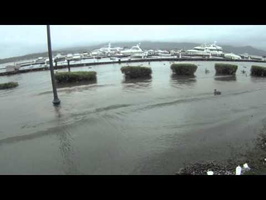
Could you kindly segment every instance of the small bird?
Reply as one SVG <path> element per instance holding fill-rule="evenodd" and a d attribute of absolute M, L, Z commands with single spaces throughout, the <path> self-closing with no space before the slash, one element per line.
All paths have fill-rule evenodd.
<path fill-rule="evenodd" d="M 215 173 L 212 171 L 207 171 L 207 175 L 213 175 Z"/>
<path fill-rule="evenodd" d="M 210 72 L 208 69 L 205 69 L 205 72 L 206 74 Z"/>
<path fill-rule="evenodd" d="M 214 90 L 214 95 L 221 95 L 221 92 L 216 90 L 215 88 Z"/>
<path fill-rule="evenodd" d="M 241 175 L 242 168 L 239 166 L 237 166 L 236 169 L 236 175 Z"/>

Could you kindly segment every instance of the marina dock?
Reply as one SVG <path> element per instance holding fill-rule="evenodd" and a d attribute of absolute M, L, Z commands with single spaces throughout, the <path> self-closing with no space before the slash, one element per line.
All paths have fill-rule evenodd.
<path fill-rule="evenodd" d="M 197 61 L 208 61 L 227 62 L 249 62 L 266 63 L 266 61 L 256 60 L 241 59 L 241 60 L 224 59 L 216 58 L 187 58 L 181 57 L 183 58 L 178 58 L 174 57 L 176 58 L 152 58 L 138 59 L 120 60 L 114 61 L 114 60 L 102 62 L 81 63 L 76 63 L 68 65 L 71 67 L 80 67 L 85 66 L 83 67 L 97 65 L 116 64 L 129 63 L 148 62 L 173 61 L 179 62 L 186 61 L 192 61 L 190 62 Z M 8 72 L 4 72 L 0 73 L 0 76 L 11 75 L 23 73 L 39 71 L 49 70 L 49 67 L 45 66 L 43 67 L 28 69 L 21 69 L 17 71 Z M 54 66 L 54 69 L 61 69 L 66 68 L 69 66 L 67 65 L 57 65 L 59 66 Z M 25 67 L 30 65 L 25 64 L 20 67 Z M 37 64 L 40 65 L 40 63 Z"/>

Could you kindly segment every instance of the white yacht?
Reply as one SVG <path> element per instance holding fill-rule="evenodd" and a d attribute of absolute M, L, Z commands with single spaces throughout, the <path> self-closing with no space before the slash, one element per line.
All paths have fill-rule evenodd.
<path fill-rule="evenodd" d="M 78 61 L 82 59 L 81 55 L 79 53 L 75 53 L 72 58 L 72 60 Z"/>
<path fill-rule="evenodd" d="M 73 54 L 72 53 L 69 53 L 68 55 L 67 53 L 66 60 L 71 60 L 73 58 Z"/>
<path fill-rule="evenodd" d="M 118 53 L 122 50 L 124 49 L 121 47 L 111 47 L 111 42 L 110 44 L 109 42 L 107 47 L 103 47 L 99 49 L 96 49 L 91 52 L 91 56 L 113 56 Z"/>
<path fill-rule="evenodd" d="M 237 55 L 233 53 L 225 53 L 224 56 L 224 58 L 229 59 L 235 60 L 239 60 L 242 59 L 241 56 Z"/>
<path fill-rule="evenodd" d="M 156 49 L 155 54 L 162 57 L 171 57 L 172 56 L 170 52 L 166 50 L 157 50 Z"/>
<path fill-rule="evenodd" d="M 91 57 L 95 57 L 104 56 L 104 53 L 98 50 L 93 50 L 91 53 L 90 51 L 90 55 Z"/>
<path fill-rule="evenodd" d="M 135 45 L 137 46 L 133 46 L 129 49 L 121 50 L 120 53 L 124 55 L 130 55 L 130 56 L 135 54 L 144 53 L 144 51 L 140 48 L 140 44 Z"/>
<path fill-rule="evenodd" d="M 37 59 L 32 62 L 36 64 L 41 64 L 45 62 L 45 58 L 41 57 L 38 57 Z"/>
<path fill-rule="evenodd" d="M 215 44 L 217 43 L 215 42 L 212 44 L 206 44 L 199 46 L 197 46 L 190 50 L 188 50 L 185 52 L 189 55 L 193 55 L 206 56 L 223 56 L 223 51 L 222 47 L 221 47 Z"/>
<path fill-rule="evenodd" d="M 99 51 L 104 53 L 106 55 L 114 55 L 114 54 L 119 52 L 124 49 L 121 47 L 111 47 L 111 43 L 108 43 L 108 47 L 104 47 L 99 49 Z"/>
<path fill-rule="evenodd" d="M 50 66 L 50 59 L 48 57 L 46 60 L 45 58 L 44 66 Z M 55 66 L 54 58 L 52 59 L 53 61 L 53 66 Z"/>
<path fill-rule="evenodd" d="M 149 55 L 148 54 L 147 52 L 144 52 L 140 53 L 135 53 L 130 56 L 132 58 L 145 58 Z"/>
<path fill-rule="evenodd" d="M 65 61 L 66 57 L 67 56 L 64 56 L 59 53 L 54 57 L 54 60 L 57 60 L 58 62 L 63 61 Z"/>
<path fill-rule="evenodd" d="M 155 54 L 155 50 L 149 49 L 151 50 L 148 50 L 146 51 L 148 56 L 154 56 Z"/>

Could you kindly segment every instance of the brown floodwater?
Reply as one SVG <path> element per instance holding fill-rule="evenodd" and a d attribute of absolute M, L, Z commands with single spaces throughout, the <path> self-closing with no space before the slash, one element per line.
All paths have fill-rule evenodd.
<path fill-rule="evenodd" d="M 170 68 L 171 62 L 136 63 L 135 65 L 151 66 L 153 73 L 150 79 L 125 80 L 119 68 L 127 64 L 112 64 L 86 67 L 72 68 L 72 71 L 97 71 L 97 81 L 91 84 L 67 86 L 58 88 L 58 94 L 62 104 L 58 108 L 52 105 L 53 96 L 49 71 L 36 72 L 0 77 L 0 83 L 10 81 L 18 81 L 19 87 L 8 90 L 0 90 L 0 174 L 173 174 L 190 162 L 215 160 L 222 161 L 248 149 L 266 121 L 266 79 L 249 77 L 250 68 L 253 63 L 247 62 L 232 63 L 239 65 L 236 76 L 215 76 L 214 62 L 192 62 L 199 65 L 194 77 L 187 78 L 173 76 Z M 213 96 L 214 89 L 221 91 L 223 95 Z M 206 75 L 205 69 L 210 70 Z M 245 75 L 241 70 L 247 71 Z M 264 63 L 259 65 L 266 66 Z"/>

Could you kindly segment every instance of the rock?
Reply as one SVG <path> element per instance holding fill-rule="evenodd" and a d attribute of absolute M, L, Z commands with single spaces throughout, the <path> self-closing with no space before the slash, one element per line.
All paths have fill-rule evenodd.
<path fill-rule="evenodd" d="M 250 168 L 246 162 L 243 166 L 245 168 L 243 169 L 248 169 L 249 171 Z"/>
<path fill-rule="evenodd" d="M 212 171 L 207 171 L 207 175 L 214 175 L 214 172 Z"/>

